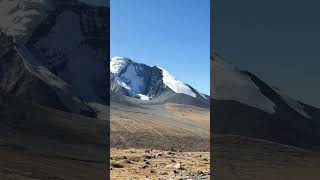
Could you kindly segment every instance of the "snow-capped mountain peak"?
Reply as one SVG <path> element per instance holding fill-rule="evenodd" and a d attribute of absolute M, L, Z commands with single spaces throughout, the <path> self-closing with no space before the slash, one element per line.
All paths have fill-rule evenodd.
<path fill-rule="evenodd" d="M 239 102 L 259 109 L 271 114 L 274 114 L 279 107 L 277 107 L 277 103 L 273 100 L 271 96 L 266 95 L 266 91 L 274 91 L 274 94 L 276 94 L 291 108 L 304 117 L 310 119 L 311 117 L 306 111 L 305 113 L 304 107 L 301 103 L 294 99 L 290 97 L 281 91 L 275 88 L 269 87 L 268 86 L 269 90 L 264 89 L 268 87 L 260 87 L 259 82 L 255 82 L 252 74 L 239 70 L 238 68 L 222 59 L 217 53 L 214 57 L 212 65 L 213 65 L 214 78 L 213 81 L 214 86 L 212 95 L 214 99 L 219 100 L 229 100 Z"/>
<path fill-rule="evenodd" d="M 111 58 L 110 67 L 110 72 L 114 74 L 119 74 L 127 65 L 130 60 L 130 59 L 122 57 L 121 57 L 116 56 Z"/>
<path fill-rule="evenodd" d="M 177 95 L 178 96 L 182 96 L 184 97 L 179 99 L 187 98 L 196 99 L 201 99 L 202 103 L 209 100 L 201 93 L 197 91 L 192 87 L 183 82 L 178 80 L 171 74 L 166 70 L 157 66 L 152 67 L 141 63 L 138 63 L 128 58 L 116 56 L 111 58 L 110 65 L 111 91 L 116 93 L 137 98 L 143 100 L 147 100 L 166 101 L 171 98 L 178 99 Z"/>
<path fill-rule="evenodd" d="M 254 74 L 247 71 L 240 70 L 232 64 L 225 61 L 221 56 L 214 54 L 211 58 L 211 67 L 212 75 L 211 84 L 213 84 L 211 100 L 211 111 L 214 116 L 212 123 L 213 131 L 218 134 L 227 134 L 238 135 L 244 137 L 258 138 L 283 144 L 312 149 L 319 146 L 320 126 L 318 122 L 320 113 L 320 109 L 313 107 L 291 97 L 281 90 L 267 83 Z"/>
<path fill-rule="evenodd" d="M 176 93 L 180 93 L 188 95 L 194 97 L 196 97 L 196 95 L 191 89 L 188 85 L 178 80 L 166 70 L 162 68 L 158 67 L 158 68 L 162 70 L 163 80 L 163 81 L 165 84 L 166 85 Z"/>
<path fill-rule="evenodd" d="M 115 81 L 122 87 L 126 89 L 130 96 L 137 97 L 143 100 L 149 100 L 149 97 L 143 93 L 144 91 L 144 81 L 143 77 L 142 77 L 137 74 L 136 67 L 133 61 L 128 58 L 115 56 L 111 58 L 110 67 L 110 71 L 115 77 Z"/>
<path fill-rule="evenodd" d="M 213 66 L 215 75 L 213 79 L 214 86 L 213 95 L 212 93 L 214 99 L 223 100 L 232 100 L 237 101 L 262 110 L 269 113 L 275 113 L 275 105 L 269 98 L 262 94 L 256 84 L 252 81 L 250 77 L 243 73 L 233 65 L 225 61 L 219 56 L 215 56 L 212 64 Z"/>

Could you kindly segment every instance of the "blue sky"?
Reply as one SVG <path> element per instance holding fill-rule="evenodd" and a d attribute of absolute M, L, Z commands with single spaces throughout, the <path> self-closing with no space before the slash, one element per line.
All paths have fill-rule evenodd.
<path fill-rule="evenodd" d="M 184 81 L 203 93 L 209 94 L 210 90 L 210 0 L 150 0 L 111 0 L 110 4 L 111 12 L 111 27 L 110 31 L 111 41 L 111 56 L 121 56 L 130 58 L 138 62 L 144 63 L 151 66 L 156 65 L 166 69 L 178 79 Z"/>

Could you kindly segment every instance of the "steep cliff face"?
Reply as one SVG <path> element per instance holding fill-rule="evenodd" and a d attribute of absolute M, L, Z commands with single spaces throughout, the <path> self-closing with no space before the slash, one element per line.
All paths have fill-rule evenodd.
<path fill-rule="evenodd" d="M 22 99 L 34 102 L 43 105 L 70 112 L 90 114 L 94 117 L 94 112 L 87 104 L 72 93 L 71 86 L 52 73 L 44 66 L 31 64 L 24 58 L 27 56 L 31 56 L 31 54 L 24 54 L 22 45 L 20 43 L 19 48 L 13 42 L 13 38 L 1 33 L 0 38 L 2 43 L 2 47 L 0 59 L 0 90 L 2 94 L 7 94 L 16 96 Z"/>

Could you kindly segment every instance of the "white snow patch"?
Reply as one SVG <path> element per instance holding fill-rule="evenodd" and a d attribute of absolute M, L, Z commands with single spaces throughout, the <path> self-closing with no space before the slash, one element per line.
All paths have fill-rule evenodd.
<path fill-rule="evenodd" d="M 121 74 L 120 77 L 128 86 L 130 86 L 132 91 L 136 94 L 142 94 L 142 91 L 143 93 L 145 87 L 144 83 L 144 79 L 142 77 L 138 76 L 136 72 L 135 67 L 134 65 L 129 65 L 126 70 L 126 71 Z"/>
<path fill-rule="evenodd" d="M 160 67 L 157 68 L 160 68 L 162 70 L 163 80 L 163 81 L 165 84 L 166 85 L 176 93 L 180 93 L 188 95 L 193 97 L 196 98 L 196 94 L 192 91 L 190 87 L 184 83 L 178 80 L 176 80 L 176 78 L 167 71 L 164 69 Z"/>
<path fill-rule="evenodd" d="M 43 20 L 46 16 L 47 11 L 53 8 L 51 0 L 27 0 L 29 1 L 21 0 L 0 0 L 0 29 L 6 34 L 14 36 L 18 36 L 24 40 L 27 40 L 28 36 L 30 36 L 35 27 Z"/>
<path fill-rule="evenodd" d="M 126 68 L 126 67 L 128 63 L 129 59 L 121 57 L 118 57 L 116 56 L 111 58 L 110 67 L 110 72 L 116 75 L 120 74 L 123 69 Z"/>
<path fill-rule="evenodd" d="M 137 94 L 141 100 L 150 100 L 150 97 L 147 96 L 142 94 Z"/>
<path fill-rule="evenodd" d="M 213 74 L 214 72 L 213 79 L 213 98 L 219 100 L 232 100 L 237 101 L 250 106 L 255 107 L 269 113 L 274 113 L 276 105 L 268 98 L 261 93 L 260 90 L 251 79 L 251 78 L 240 71 L 232 65 L 224 61 L 218 57 L 215 57 L 212 65 L 213 67 Z"/>
<path fill-rule="evenodd" d="M 139 99 L 144 100 L 149 100 L 151 99 L 147 96 L 143 94 L 143 93 L 145 89 L 145 83 L 143 77 L 138 76 L 135 65 L 128 62 L 131 61 L 127 58 L 119 57 L 116 56 L 111 58 L 110 67 L 110 72 L 114 74 L 115 75 L 115 79 L 119 85 L 123 87 L 128 90 L 128 93 L 133 97 L 139 97 Z"/>
<path fill-rule="evenodd" d="M 206 95 L 198 91 L 199 94 L 205 99 L 207 99 Z"/>
<path fill-rule="evenodd" d="M 129 90 L 130 93 L 131 91 L 131 87 L 127 85 L 127 84 L 122 81 L 122 79 L 120 79 L 120 78 L 116 76 L 115 79 L 119 85 L 125 88 L 125 89 Z"/>
<path fill-rule="evenodd" d="M 277 89 L 273 88 L 281 97 L 288 105 L 301 115 L 309 119 L 313 118 L 308 114 L 305 112 L 304 107 L 302 104 L 288 96 L 288 95 Z"/>

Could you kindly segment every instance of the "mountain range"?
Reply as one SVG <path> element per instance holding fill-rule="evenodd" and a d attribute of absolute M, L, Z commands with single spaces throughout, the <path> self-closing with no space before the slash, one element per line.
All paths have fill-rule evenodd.
<path fill-rule="evenodd" d="M 211 82 L 212 86 L 211 91 L 211 132 L 218 134 L 222 134 L 237 135 L 262 139 L 295 146 L 311 149 L 317 149 L 320 144 L 320 109 L 310 106 L 290 97 L 280 90 L 269 85 L 255 75 L 247 71 L 240 70 L 233 65 L 224 60 L 219 54 L 214 54 L 211 58 L 211 67 L 212 75 Z"/>

